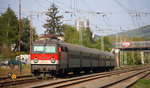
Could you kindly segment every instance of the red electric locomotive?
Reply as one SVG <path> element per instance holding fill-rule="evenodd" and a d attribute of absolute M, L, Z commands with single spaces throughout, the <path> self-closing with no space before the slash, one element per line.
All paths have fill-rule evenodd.
<path fill-rule="evenodd" d="M 62 49 L 58 46 L 58 42 L 60 42 L 56 37 L 52 36 L 50 38 L 46 39 L 46 38 L 42 40 L 36 41 L 33 43 L 32 50 L 30 55 L 31 59 L 31 71 L 34 76 L 40 76 L 41 74 L 43 75 L 48 74 L 52 74 L 56 73 L 57 67 L 58 69 L 59 61 L 59 57 L 61 50 Z"/>

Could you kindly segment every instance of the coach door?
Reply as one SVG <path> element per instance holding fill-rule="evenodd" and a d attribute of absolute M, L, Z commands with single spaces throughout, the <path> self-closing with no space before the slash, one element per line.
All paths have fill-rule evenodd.
<path fill-rule="evenodd" d="M 60 62 L 60 68 L 64 69 L 67 68 L 68 59 L 66 58 L 68 57 L 67 52 L 67 47 L 60 47 L 61 49 L 60 56 L 59 54 Z"/>

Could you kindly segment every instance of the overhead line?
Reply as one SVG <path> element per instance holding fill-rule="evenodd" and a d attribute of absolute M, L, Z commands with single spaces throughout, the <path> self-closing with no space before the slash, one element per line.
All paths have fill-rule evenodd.
<path fill-rule="evenodd" d="M 45 9 L 45 7 L 40 4 L 39 3 L 39 1 L 35 0 L 34 0 L 38 5 L 39 4 L 40 8 L 41 7 Z"/>

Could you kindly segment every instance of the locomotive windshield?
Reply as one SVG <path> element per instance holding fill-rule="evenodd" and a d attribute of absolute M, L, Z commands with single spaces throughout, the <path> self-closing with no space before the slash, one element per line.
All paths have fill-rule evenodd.
<path fill-rule="evenodd" d="M 56 46 L 34 46 L 33 48 L 33 52 L 31 53 L 56 53 Z"/>

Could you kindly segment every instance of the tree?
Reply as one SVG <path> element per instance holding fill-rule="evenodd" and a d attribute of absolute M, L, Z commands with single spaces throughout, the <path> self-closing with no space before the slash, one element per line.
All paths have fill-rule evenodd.
<path fill-rule="evenodd" d="M 18 24 L 17 16 L 15 14 L 13 10 L 9 7 L 5 13 L 0 16 L 0 38 L 1 36 L 0 41 L 0 45 L 9 45 L 16 42 L 17 38 Z"/>
<path fill-rule="evenodd" d="M 91 48 L 94 46 L 92 46 L 93 44 L 92 33 L 89 28 L 87 28 L 83 30 L 82 33 L 82 38 L 81 45 Z"/>
<path fill-rule="evenodd" d="M 104 51 L 109 51 L 110 52 L 113 47 L 112 48 L 112 44 L 109 38 L 110 37 L 105 36 L 104 38 L 103 36 L 104 49 Z M 96 40 L 93 45 L 93 48 L 101 50 L 101 38 L 97 40 Z"/>
<path fill-rule="evenodd" d="M 28 18 L 23 18 L 22 20 L 22 24 L 21 37 L 21 51 L 28 52 L 29 52 L 30 48 L 30 20 L 29 22 Z M 37 39 L 38 37 L 38 36 L 35 31 L 35 28 L 33 28 L 33 38 L 34 40 L 33 41 Z"/>
<path fill-rule="evenodd" d="M 63 37 L 65 38 L 65 42 L 68 43 L 75 44 L 79 44 L 79 32 L 73 27 L 69 25 L 64 24 L 62 27 L 64 31 L 64 36 Z"/>
<path fill-rule="evenodd" d="M 99 39 L 95 41 L 93 45 L 93 48 L 101 50 L 101 39 Z"/>
<path fill-rule="evenodd" d="M 61 27 L 62 21 L 61 23 L 61 19 L 64 17 L 60 16 L 57 16 L 58 12 L 59 14 L 58 7 L 53 3 L 50 8 L 49 8 L 47 13 L 46 14 L 49 18 L 45 21 L 48 22 L 43 25 L 46 29 L 47 27 L 48 34 L 51 34 L 62 35 L 63 31 Z"/>
<path fill-rule="evenodd" d="M 11 58 L 11 45 L 15 43 L 17 40 L 18 23 L 17 17 L 14 12 L 9 6 L 6 11 L 0 16 L 0 56 L 4 58 Z"/>
<path fill-rule="evenodd" d="M 112 51 L 110 50 L 114 47 L 112 47 L 112 43 L 110 42 L 109 37 L 105 36 L 104 39 L 104 50 L 107 51 Z"/>
<path fill-rule="evenodd" d="M 18 21 L 17 17 L 12 9 L 9 7 L 0 17 L 0 57 L 9 58 L 15 58 L 11 56 L 13 56 L 14 55 L 15 57 L 14 53 L 16 53 L 11 51 L 11 46 L 14 45 L 15 45 L 14 51 L 16 51 L 18 44 Z M 30 31 L 30 22 L 27 18 L 23 18 L 22 20 L 21 18 L 22 23 L 21 38 L 21 51 L 27 52 L 29 51 L 29 47 Z M 34 38 L 32 39 L 36 39 L 37 37 L 37 35 L 34 28 L 33 31 L 33 36 Z"/>

